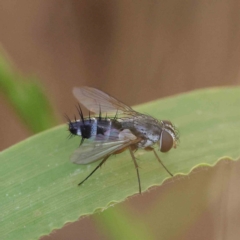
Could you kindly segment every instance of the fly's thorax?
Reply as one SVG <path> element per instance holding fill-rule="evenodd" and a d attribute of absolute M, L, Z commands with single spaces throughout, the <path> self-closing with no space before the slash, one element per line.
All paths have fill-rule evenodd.
<path fill-rule="evenodd" d="M 172 147 L 176 148 L 177 143 L 178 139 L 177 133 L 176 129 L 170 121 L 166 120 L 162 120 L 161 122 L 162 126 L 162 129 L 160 137 L 159 142 L 160 151 L 163 152 L 168 152 Z"/>
<path fill-rule="evenodd" d="M 123 129 L 128 129 L 137 137 L 141 138 L 142 140 L 138 145 L 139 148 L 143 148 L 148 147 L 153 145 L 157 142 L 159 141 L 161 132 L 161 124 L 155 119 L 149 116 L 141 114 L 137 116 L 132 118 L 122 120 L 122 125 Z"/>
<path fill-rule="evenodd" d="M 133 121 L 134 126 L 134 130 L 144 139 L 150 141 L 146 141 L 146 146 L 143 147 L 149 146 L 157 142 L 160 138 L 161 128 L 159 122 L 155 119 L 151 117 L 143 115 Z M 149 143 L 152 142 L 152 144 Z"/>

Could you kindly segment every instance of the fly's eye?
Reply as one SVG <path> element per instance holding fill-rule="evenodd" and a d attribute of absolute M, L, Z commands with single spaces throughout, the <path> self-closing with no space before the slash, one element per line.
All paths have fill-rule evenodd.
<path fill-rule="evenodd" d="M 171 135 L 166 129 L 163 129 L 163 130 L 160 137 L 160 151 L 163 152 L 167 152 L 173 147 L 174 143 L 173 137 Z"/>

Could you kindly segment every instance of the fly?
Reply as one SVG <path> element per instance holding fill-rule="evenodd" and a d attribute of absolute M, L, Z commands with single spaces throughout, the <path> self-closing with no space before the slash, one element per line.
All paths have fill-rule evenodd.
<path fill-rule="evenodd" d="M 152 117 L 135 111 L 130 107 L 109 95 L 97 89 L 88 87 L 82 87 L 80 88 L 74 88 L 73 93 L 79 102 L 91 112 L 98 114 L 98 117 L 91 117 L 93 116 L 84 117 L 80 105 L 77 107 L 80 118 L 79 120 L 71 121 L 68 117 L 68 123 L 70 134 L 80 136 L 81 140 L 80 147 L 75 151 L 71 157 L 71 162 L 78 164 L 88 164 L 96 161 L 102 159 L 95 169 L 82 181 L 77 185 L 80 185 L 86 181 L 111 155 L 120 153 L 128 149 L 136 169 L 139 189 L 139 193 L 141 193 L 141 186 L 138 166 L 134 152 L 138 149 L 143 149 L 152 151 L 157 159 L 167 172 L 172 176 L 171 172 L 164 165 L 157 154 L 153 146 L 157 143 L 161 152 L 167 152 L 172 148 L 176 148 L 178 140 L 178 131 L 170 121 L 164 120 L 160 121 Z M 88 139 L 87 142 L 83 140 Z"/>

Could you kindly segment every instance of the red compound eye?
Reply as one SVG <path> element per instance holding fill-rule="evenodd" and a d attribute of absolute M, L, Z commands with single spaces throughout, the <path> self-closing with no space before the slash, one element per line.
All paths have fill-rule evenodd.
<path fill-rule="evenodd" d="M 160 141 L 160 151 L 163 152 L 168 152 L 173 146 L 174 141 L 172 136 L 171 135 L 168 131 L 164 129 L 161 134 Z"/>

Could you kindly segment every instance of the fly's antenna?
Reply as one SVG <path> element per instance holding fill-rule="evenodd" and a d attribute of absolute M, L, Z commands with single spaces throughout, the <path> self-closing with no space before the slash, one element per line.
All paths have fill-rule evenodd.
<path fill-rule="evenodd" d="M 107 111 L 106 113 L 105 120 L 107 120 Z"/>
<path fill-rule="evenodd" d="M 75 123 L 77 121 L 76 116 L 75 114 L 74 117 Z"/>
<path fill-rule="evenodd" d="M 84 123 L 84 119 L 82 110 L 80 104 L 76 105 L 76 107 L 82 122 Z"/>

